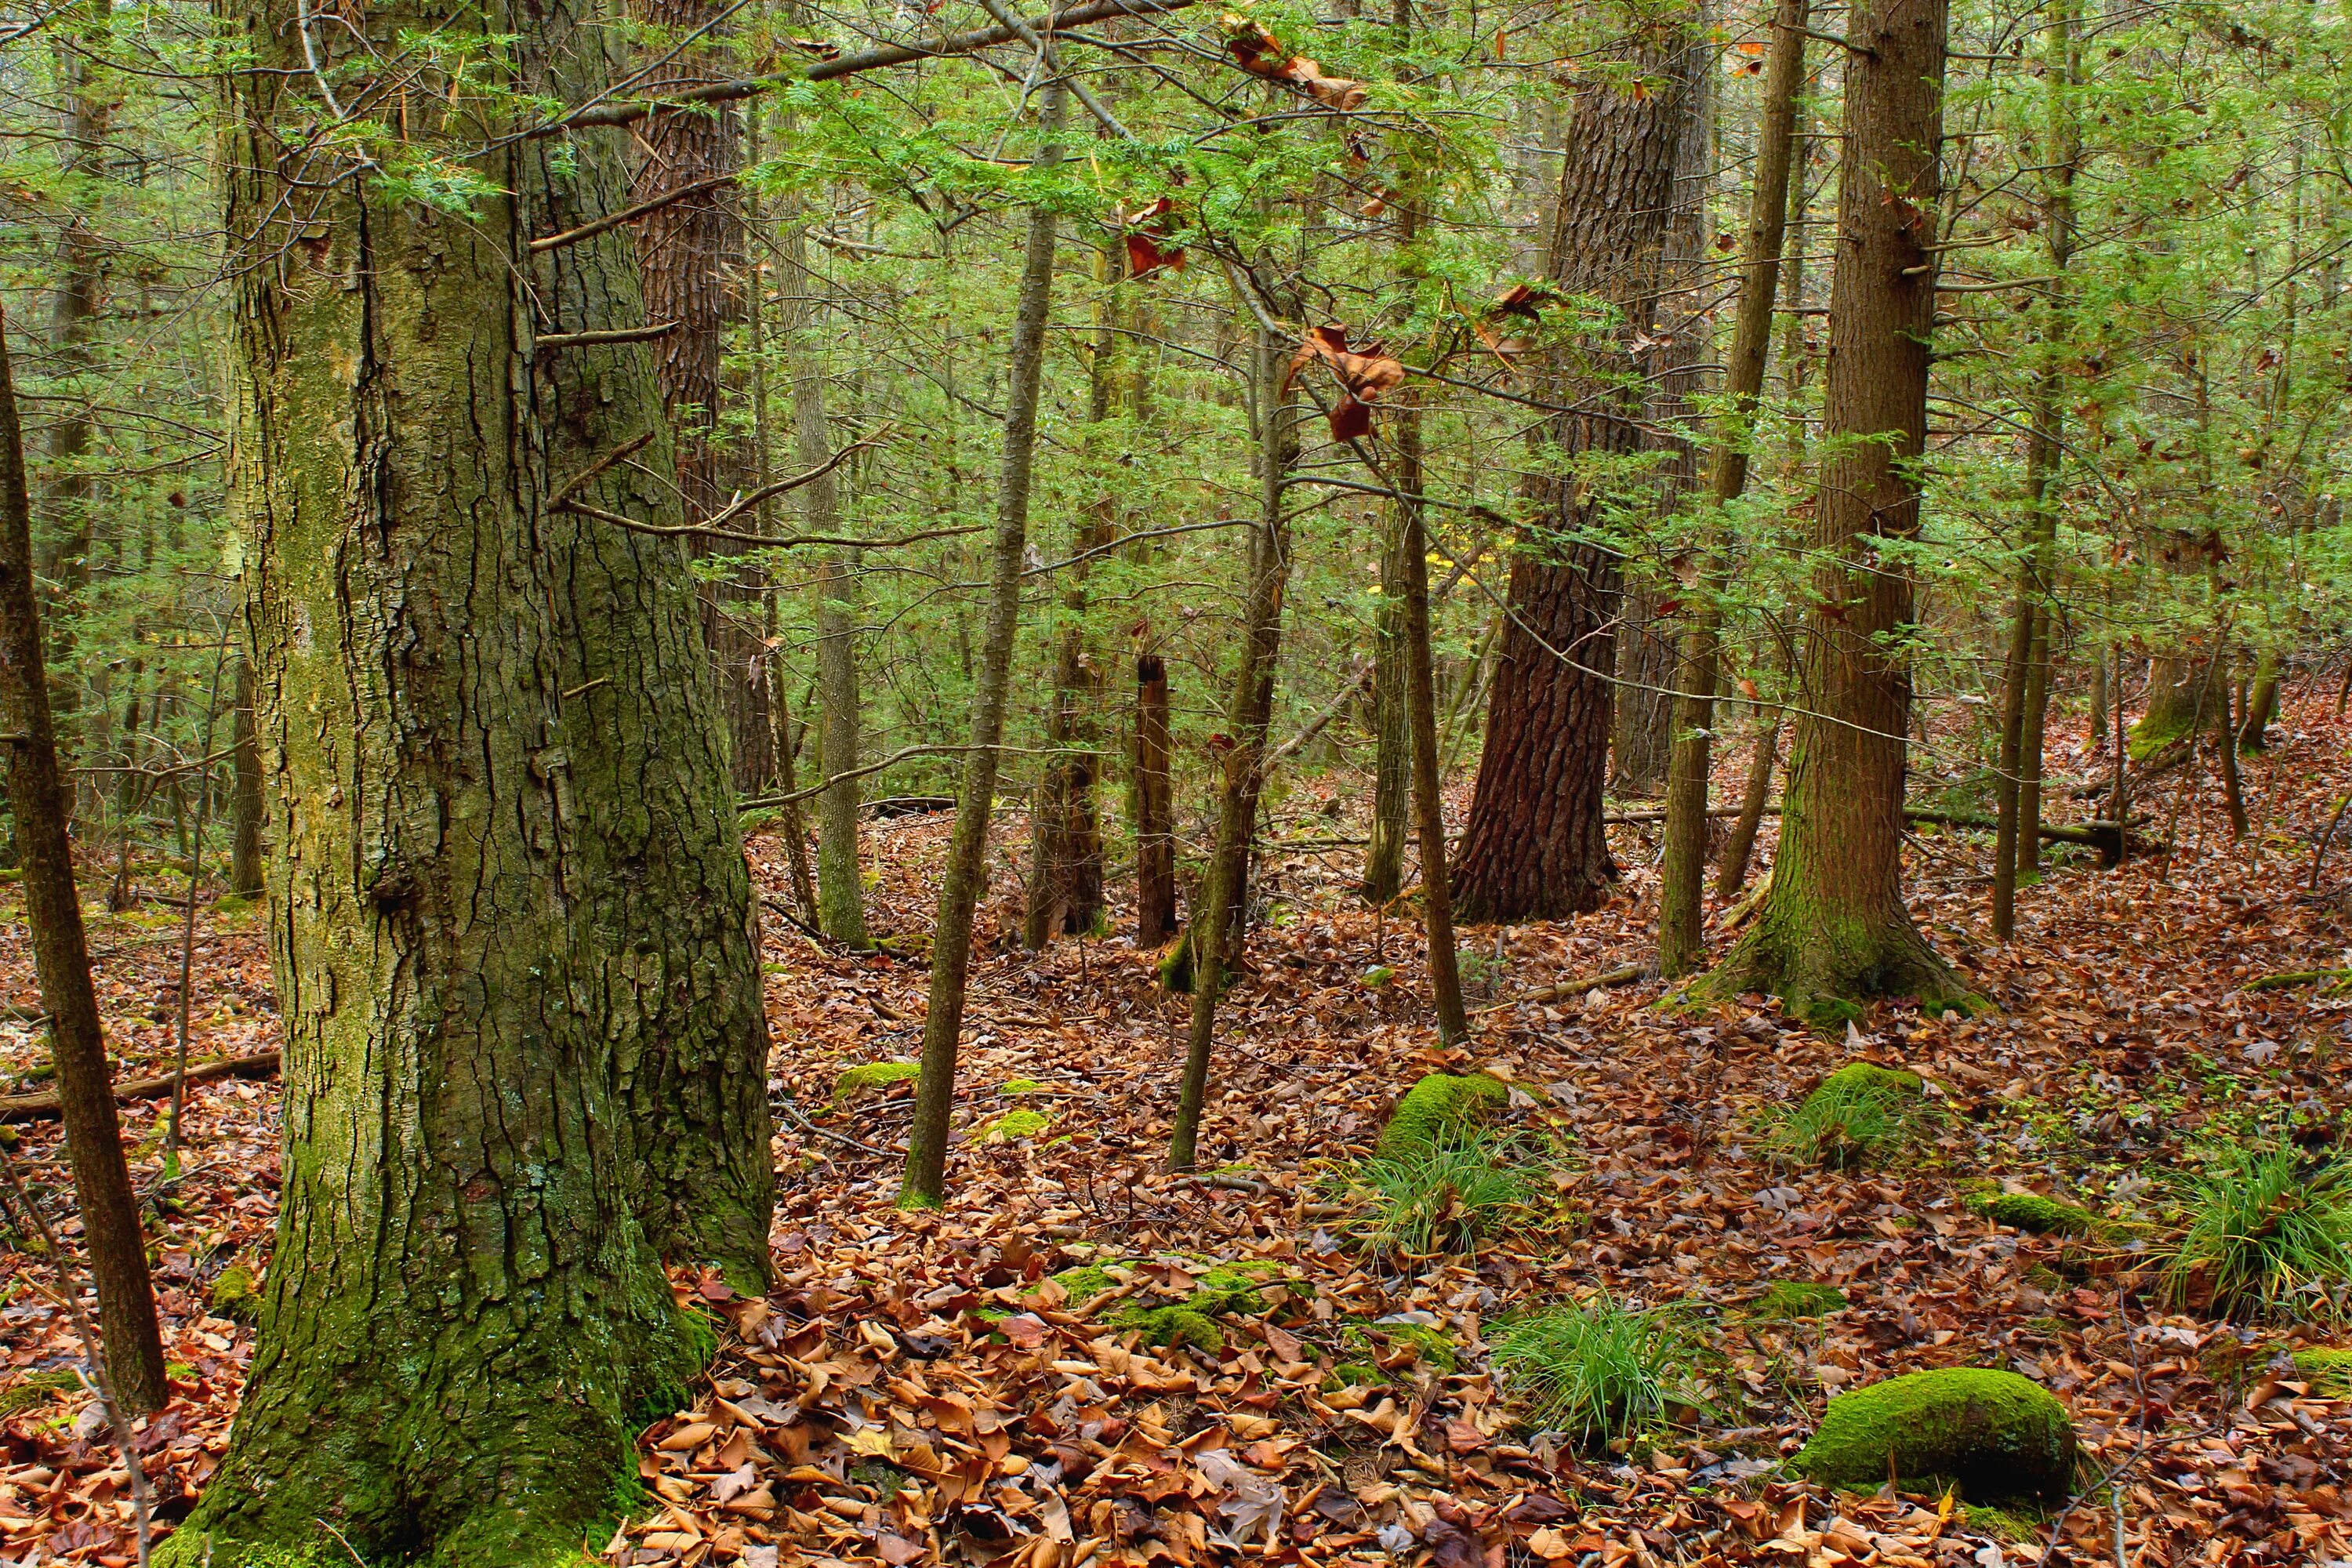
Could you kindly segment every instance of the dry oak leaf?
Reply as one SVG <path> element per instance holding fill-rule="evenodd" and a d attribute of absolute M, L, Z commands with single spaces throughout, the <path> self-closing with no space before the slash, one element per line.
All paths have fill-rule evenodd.
<path fill-rule="evenodd" d="M 1318 102 L 1343 112 L 1360 107 L 1370 94 L 1362 82 L 1323 75 L 1316 60 L 1288 54 L 1263 25 L 1231 12 L 1221 17 L 1230 52 L 1242 69 L 1260 79 L 1296 86 Z"/>
<path fill-rule="evenodd" d="M 1333 439 L 1349 441 L 1370 433 L 1371 402 L 1403 381 L 1406 373 L 1401 363 L 1381 352 L 1378 344 L 1368 345 L 1369 353 L 1349 350 L 1344 326 L 1334 323 L 1310 329 L 1294 355 L 1285 380 L 1285 390 L 1307 365 L 1319 361 L 1328 366 L 1343 389 L 1343 395 L 1328 416 Z"/>

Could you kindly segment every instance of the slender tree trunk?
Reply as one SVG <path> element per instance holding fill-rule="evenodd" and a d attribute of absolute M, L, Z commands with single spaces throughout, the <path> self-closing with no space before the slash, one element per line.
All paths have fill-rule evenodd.
<path fill-rule="evenodd" d="M 1616 875 L 1601 820 L 1615 656 L 1612 629 L 1619 602 L 1618 555 L 1603 534 L 1610 486 L 1595 480 L 1544 479 L 1543 505 L 1553 521 L 1544 536 L 1524 539 L 1514 559 L 1507 597 L 1510 613 L 1489 702 L 1476 788 L 1455 864 L 1455 914 L 1469 921 L 1557 919 L 1600 905 Z M 1622 458 L 1639 449 L 1643 391 L 1619 369 L 1651 315 L 1671 213 L 1677 140 L 1684 121 L 1681 24 L 1645 39 L 1623 63 L 1646 85 L 1637 91 L 1611 73 L 1589 73 L 1576 93 L 1548 275 L 1564 293 L 1604 300 L 1618 316 L 1612 334 L 1546 377 L 1547 401 L 1580 411 L 1556 416 L 1549 428 L 1552 467 Z"/>
<path fill-rule="evenodd" d="M 236 497 L 253 540 L 260 745 L 272 775 L 271 932 L 286 1051 L 285 1179 L 258 1342 L 226 1458 L 169 1551 L 182 1563 L 241 1562 L 258 1544 L 449 1565 L 567 1562 L 605 1531 L 646 1402 L 677 1399 L 711 1342 L 672 1302 L 661 1258 L 720 1263 L 741 1289 L 761 1288 L 772 1195 L 755 923 L 695 603 L 680 546 L 549 505 L 569 492 L 604 511 L 673 526 L 680 517 L 667 484 L 603 458 L 650 436 L 649 468 L 667 465 L 659 387 L 643 344 L 550 346 L 540 334 L 629 328 L 645 320 L 628 236 L 615 231 L 535 256 L 527 244 L 628 204 L 626 133 L 587 127 L 561 142 L 507 135 L 543 100 L 589 102 L 618 74 L 609 18 L 556 5 L 490 11 L 524 100 L 431 79 L 407 101 L 412 137 L 487 136 L 477 210 L 462 221 L 363 182 L 331 147 L 295 156 L 320 113 L 295 5 L 243 0 L 226 19 L 256 56 L 236 77 L 226 231 L 237 237 Z M 331 66 L 364 47 L 374 59 L 442 18 L 397 3 L 312 36 Z"/>
<path fill-rule="evenodd" d="M 124 1157 L 68 842 L 71 800 L 58 761 L 48 694 L 31 542 L 31 510 L 12 367 L 0 321 L 0 746 L 22 862 L 26 912 L 43 1008 L 47 1010 L 68 1151 L 98 1302 L 104 1363 L 116 1395 L 139 1413 L 162 1409 L 169 1396 L 138 1205 Z"/>
<path fill-rule="evenodd" d="M 1427 959 L 1440 1042 L 1448 1047 L 1461 1043 L 1470 1033 L 1462 996 L 1451 896 L 1436 721 L 1430 592 L 1423 510 L 1419 501 L 1423 484 L 1422 411 L 1418 387 L 1399 388 L 1392 420 L 1396 456 L 1392 487 L 1408 499 L 1399 502 L 1405 574 L 1405 647 L 1415 822 L 1421 851 Z"/>
<path fill-rule="evenodd" d="M 261 835 L 263 809 L 261 766 L 255 729 L 256 691 L 252 662 L 241 646 L 236 658 L 232 733 L 233 740 L 232 834 L 228 892 L 245 898 L 261 891 L 264 876 Z M 241 627 L 229 635 L 245 640 Z"/>
<path fill-rule="evenodd" d="M 1914 929 L 1902 897 L 1903 806 L 1910 690 L 1906 639 L 1914 617 L 1910 572 L 1877 551 L 1878 541 L 1916 535 L 1934 313 L 1946 18 L 1944 0 L 1865 0 L 1846 19 L 1845 134 L 1824 425 L 1833 444 L 1816 498 L 1812 538 L 1819 558 L 1806 624 L 1802 691 L 1773 879 L 1759 914 L 1711 982 L 1719 992 L 1766 989 L 1816 1023 L 1848 1016 L 1855 995 L 1916 994 L 1927 1006 L 1964 1002 L 1966 987 Z"/>
<path fill-rule="evenodd" d="M 1284 602 L 1292 561 L 1285 510 L 1286 483 L 1297 458 L 1297 410 L 1285 387 L 1283 344 L 1262 326 L 1255 338 L 1255 364 L 1261 426 L 1259 519 L 1251 535 L 1250 563 L 1234 696 L 1229 715 L 1233 744 L 1221 755 L 1222 788 L 1216 842 L 1202 906 L 1191 926 L 1196 952 L 1188 1045 L 1170 1145 L 1169 1169 L 1189 1171 L 1196 1162 L 1198 1131 L 1207 1087 L 1217 1006 L 1229 974 L 1226 932 L 1236 949 L 1245 900 L 1250 845 L 1265 781 L 1263 771 L 1273 706 Z"/>
<path fill-rule="evenodd" d="M 1756 726 L 1756 738 L 1738 811 L 1721 851 L 1715 890 L 1718 902 L 1734 899 L 1744 883 L 1760 824 L 1769 802 L 1770 784 L 1778 758 L 1784 716 L 1780 707 L 1759 705 Z"/>
<path fill-rule="evenodd" d="M 1138 868 L 1138 945 L 1148 947 L 1162 944 L 1178 933 L 1173 804 L 1171 767 L 1170 690 L 1164 662 L 1159 654 L 1146 652 L 1138 655 L 1135 731 L 1135 802 Z"/>
<path fill-rule="evenodd" d="M 899 1203 L 902 1207 L 937 1207 L 944 1199 L 945 1163 L 975 907 L 983 889 L 988 834 L 1016 636 L 1046 324 L 1050 307 L 1058 219 L 1050 205 L 1031 208 L 1007 366 L 1007 389 L 988 616 L 973 707 L 971 733 L 940 899 L 917 1100 Z M 1061 160 L 1059 138 L 1067 91 L 1058 75 L 1045 89 L 1036 167 L 1049 171 Z"/>
<path fill-rule="evenodd" d="M 1373 798 L 1361 884 L 1362 896 L 1374 906 L 1385 906 L 1402 892 L 1403 858 L 1412 818 L 1412 745 L 1407 694 L 1409 682 L 1405 627 L 1409 570 L 1405 556 L 1405 503 L 1391 501 L 1387 510 L 1380 564 L 1380 599 L 1374 615 L 1373 707 L 1376 734 Z"/>
<path fill-rule="evenodd" d="M 1779 0 L 1761 93 L 1753 188 L 1742 259 L 1741 289 L 1725 383 L 1725 407 L 1710 464 L 1710 491 L 1718 510 L 1744 493 L 1759 404 L 1770 349 L 1775 300 L 1786 234 L 1797 98 L 1803 80 L 1808 0 Z M 1660 916 L 1660 963 L 1665 976 L 1678 979 L 1706 963 L 1702 893 L 1708 837 L 1707 797 L 1712 764 L 1712 742 L 1728 542 L 1718 521 L 1706 598 L 1691 611 L 1684 631 L 1667 795 Z M 1767 784 L 1778 733 L 1759 742 Z M 1742 877 L 1755 826 L 1749 823 L 1733 889 Z"/>
<path fill-rule="evenodd" d="M 2114 663 L 2113 649 L 2105 645 L 2095 645 L 2093 648 L 2088 697 L 2087 727 L 2092 745 L 2095 747 L 2103 743 L 2107 727 L 2112 672 Z"/>
<path fill-rule="evenodd" d="M 2222 721 L 2213 739 L 2223 783 L 2225 805 L 2232 837 L 2241 841 L 2251 833 L 2251 823 L 2245 804 L 2235 738 L 2235 727 L 2231 721 L 2231 700 L 2226 687 L 2221 700 Z"/>
<path fill-rule="evenodd" d="M 820 779 L 832 781 L 818 797 L 817 892 L 824 934 L 859 951 L 872 946 L 863 907 L 863 868 L 858 839 L 861 784 L 846 775 L 861 765 L 861 695 L 857 663 L 856 553 L 827 548 L 818 560 L 816 611 Z M 787 285 L 798 297 L 793 403 L 797 456 L 803 469 L 819 468 L 831 453 L 825 410 L 824 359 L 813 342 L 817 280 L 806 263 L 805 222 L 794 212 L 780 244 L 786 262 Z M 834 475 L 827 472 L 801 489 L 803 527 L 812 534 L 839 535 L 839 492 Z"/>
<path fill-rule="evenodd" d="M 2279 695 L 2278 659 L 2275 651 L 2266 649 L 2261 654 L 2253 684 L 2246 700 L 2242 721 L 2237 731 L 2237 744 L 2242 752 L 2258 753 L 2267 750 L 2267 729 L 2276 717 Z"/>

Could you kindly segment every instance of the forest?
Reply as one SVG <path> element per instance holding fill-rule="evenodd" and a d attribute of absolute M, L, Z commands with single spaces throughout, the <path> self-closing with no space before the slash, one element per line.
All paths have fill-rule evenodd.
<path fill-rule="evenodd" d="M 2331 0 L 0 0 L 0 1567 L 1198 1568 L 1250 1562 L 1381 1568 L 2352 1566 L 2352 11 Z"/>

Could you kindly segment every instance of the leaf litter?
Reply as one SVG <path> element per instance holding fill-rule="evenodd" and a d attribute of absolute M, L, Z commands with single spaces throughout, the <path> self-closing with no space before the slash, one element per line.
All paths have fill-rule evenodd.
<path fill-rule="evenodd" d="M 1421 1004 L 1417 932 L 1361 906 L 1325 834 L 1346 805 L 1302 786 L 1265 849 L 1248 968 L 1224 1003 L 1199 1174 L 1161 1171 L 1187 1002 L 1158 991 L 1151 953 L 1116 938 L 1018 952 L 1018 844 L 999 850 L 962 1052 L 949 1205 L 911 1215 L 893 1206 L 913 1084 L 884 1083 L 835 1105 L 844 1070 L 913 1055 L 928 979 L 919 953 L 945 838 L 940 818 L 893 817 L 869 829 L 876 927 L 901 934 L 898 954 L 849 955 L 772 921 L 766 936 L 781 1189 L 771 1294 L 740 1300 L 719 1279 L 679 1277 L 676 1292 L 723 1329 L 721 1352 L 688 1406 L 650 1424 L 638 1444 L 646 1500 L 605 1547 L 614 1563 L 985 1563 L 1000 1568 L 1335 1562 L 1488 1568 L 1691 1564 L 2322 1563 L 2352 1558 L 2352 1390 L 2299 1370 L 2293 1351 L 2344 1341 L 2341 1328 L 2232 1321 L 2159 1293 L 2151 1259 L 2187 1173 L 2234 1138 L 2343 1147 L 2352 1000 L 2274 977 L 2347 967 L 2346 871 L 2303 894 L 2313 844 L 2352 783 L 2352 728 L 2315 700 L 2297 705 L 2244 775 L 2258 826 L 2250 845 L 2229 839 L 2215 781 L 2187 769 L 2154 784 L 2145 813 L 2173 842 L 2112 872 L 2068 863 L 2021 900 L 2021 938 L 2003 947 L 1985 929 L 1981 838 L 1938 833 L 1913 861 L 1915 914 L 2000 1011 L 1967 1021 L 1880 1005 L 1840 1041 L 1805 1030 L 1760 1000 L 1705 1015 L 1660 1005 L 1657 981 L 1562 995 L 1559 984 L 1650 956 L 1655 829 L 1612 828 L 1625 876 L 1611 906 L 1571 922 L 1469 932 L 1473 1004 L 1488 1007 L 1470 1049 L 1441 1052 Z M 275 1089 L 220 1080 L 190 1090 L 188 1169 L 163 1179 L 159 1101 L 122 1107 L 154 1247 L 174 1399 L 138 1436 L 165 1523 L 183 1517 L 218 1463 L 252 1344 L 219 1282 L 265 1272 L 279 1156 Z M 2084 1458 L 2075 1502 L 2040 1519 L 1992 1514 L 1929 1491 L 1830 1496 L 1781 1470 L 1833 1394 L 1903 1372 L 1966 1364 L 2021 1371 L 2071 1406 Z M 71 1333 L 28 1283 L 49 1270 L 14 1231 L 0 1237 L 0 1563 L 131 1561 L 126 1477 L 70 1377 Z M 1370 1152 L 1389 1105 L 1423 1072 L 1475 1068 L 1504 1079 L 1541 1196 L 1474 1253 L 1399 1258 L 1358 1247 L 1330 1177 Z M 1601 1295 L 1674 1313 L 1698 1348 L 1661 1422 L 1599 1450 L 1527 1426 L 1487 1360 L 1487 1331 L 1517 1312 Z M 1885 1157 L 1832 1171 L 1774 1156 L 1773 1117 L 1857 1056 L 1920 1074 L 1932 1109 Z M 147 905 L 93 921 L 102 1005 L 123 1076 L 168 1068 L 177 973 L 175 913 Z M 259 921 L 207 909 L 199 922 L 193 1058 L 245 1054 L 277 1043 Z M 19 918 L 0 931 L 0 1066 L 28 1081 L 47 1058 Z M 2015 1231 L 1976 1211 L 1971 1183 L 2080 1203 L 2114 1224 L 2102 1240 Z M 79 1233 L 54 1122 L 26 1123 L 15 1152 L 69 1247 Z M 1775 1282 L 1817 1285 L 1818 1317 L 1757 1310 Z M 1139 1327 L 1197 1296 L 1222 1310 L 1166 1337 Z M 782 847 L 764 837 L 751 850 L 764 892 L 786 896 Z M 2103 756 L 2061 741 L 2053 763 L 2095 778 Z"/>

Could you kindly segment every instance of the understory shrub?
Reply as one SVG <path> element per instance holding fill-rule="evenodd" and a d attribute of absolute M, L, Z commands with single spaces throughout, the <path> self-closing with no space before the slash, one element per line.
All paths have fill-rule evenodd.
<path fill-rule="evenodd" d="M 2341 1317 L 2352 1285 L 2352 1169 L 2339 1160 L 2308 1167 L 2300 1151 L 2291 1147 L 2247 1154 L 2199 1183 L 2189 1199 L 2188 1228 L 2163 1268 L 2166 1294 L 2178 1304 L 2202 1303 L 2231 1316 Z"/>
<path fill-rule="evenodd" d="M 1598 1447 L 1660 1423 L 1696 1350 L 1686 1327 L 1669 1311 L 1630 1308 L 1604 1292 L 1585 1302 L 1562 1305 L 1507 1321 L 1488 1333 L 1492 1361 L 1529 1425 L 1560 1432 L 1585 1447 Z"/>

